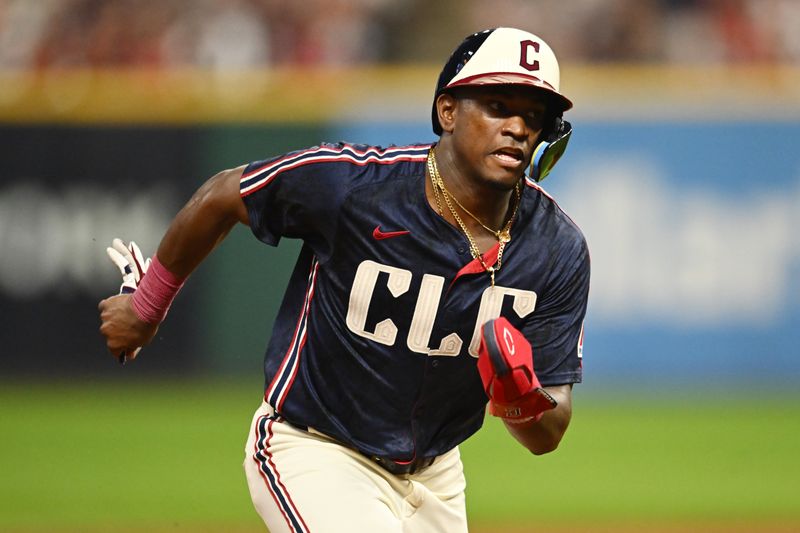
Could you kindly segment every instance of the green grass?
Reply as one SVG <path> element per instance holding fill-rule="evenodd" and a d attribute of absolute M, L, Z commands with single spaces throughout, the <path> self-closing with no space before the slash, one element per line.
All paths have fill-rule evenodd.
<path fill-rule="evenodd" d="M 536 458 L 515 443 L 495 419 L 461 448 L 468 479 L 467 499 L 471 522 L 476 528 L 527 529 L 527 525 L 584 528 L 606 524 L 785 524 L 800 526 L 800 396 L 770 397 L 755 404 L 751 398 L 680 397 L 676 403 L 644 395 L 610 396 L 577 392 L 572 426 L 558 451 Z M 0 531 L 140 531 L 144 529 L 178 531 L 260 531 L 264 530 L 251 505 L 241 466 L 245 438 L 251 415 L 259 403 L 260 379 L 238 382 L 37 384 L 0 382 Z"/>
<path fill-rule="evenodd" d="M 576 395 L 575 413 L 568 433 L 557 452 L 540 457 L 532 456 L 506 436 L 500 422 L 488 420 L 483 430 L 465 446 L 463 455 L 468 479 L 468 500 L 474 524 L 505 522 L 562 525 L 566 522 L 584 526 L 622 523 L 735 525 L 740 524 L 794 524 L 800 528 L 800 396 L 776 397 L 754 403 L 753 397 L 655 398 L 645 396 L 592 398 Z"/>
<path fill-rule="evenodd" d="M 4 438 L 0 444 L 0 531 L 27 526 L 47 528 L 115 530 L 120 527 L 144 528 L 170 526 L 192 530 L 195 524 L 214 525 L 258 528 L 260 521 L 251 506 L 241 466 L 245 440 L 252 413 L 259 404 L 259 382 L 240 385 L 232 384 L 156 384 L 148 386 L 115 386 L 97 384 L 3 387 L 0 397 Z"/>

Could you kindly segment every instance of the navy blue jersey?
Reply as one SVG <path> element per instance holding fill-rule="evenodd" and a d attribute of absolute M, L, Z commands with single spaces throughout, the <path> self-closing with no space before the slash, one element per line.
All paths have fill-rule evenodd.
<path fill-rule="evenodd" d="M 402 460 L 439 455 L 456 446 L 481 427 L 487 401 L 476 366 L 480 325 L 502 314 L 532 343 L 536 373 L 544 386 L 581 381 L 581 338 L 589 285 L 589 257 L 583 234 L 540 187 L 527 181 L 494 288 L 480 263 L 471 257 L 467 237 L 432 210 L 425 196 L 425 162 L 431 144 L 384 148 L 344 144 L 327 144 L 248 165 L 241 180 L 241 193 L 248 210 L 252 231 L 261 241 L 276 246 L 281 237 L 298 238 L 304 242 L 280 309 L 265 357 L 266 399 L 287 421 L 319 430 L 366 453 Z M 495 263 L 498 246 L 483 255 L 487 264 Z"/>

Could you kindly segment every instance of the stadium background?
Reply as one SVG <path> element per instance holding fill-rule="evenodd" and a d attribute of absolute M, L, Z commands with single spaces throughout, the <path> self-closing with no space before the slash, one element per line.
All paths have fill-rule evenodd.
<path fill-rule="evenodd" d="M 286 241 L 276 250 L 257 244 L 246 228 L 239 228 L 194 275 L 142 360 L 122 370 L 103 352 L 95 304 L 119 284 L 104 251 L 113 236 L 136 240 L 150 254 L 173 214 L 203 180 L 223 168 L 330 139 L 383 144 L 434 140 L 428 122 L 434 77 L 455 42 L 472 30 L 499 25 L 525 25 L 551 42 L 562 61 L 562 88 L 577 104 L 569 116 L 576 128 L 567 156 L 543 185 L 584 229 L 592 250 L 593 280 L 585 348 L 585 383 L 576 388 L 573 426 L 559 451 L 543 458 L 528 457 L 493 420 L 464 447 L 471 521 L 478 531 L 627 530 L 800 531 L 800 392 L 800 232 L 800 92 L 800 45 L 794 31 L 800 21 L 800 6 L 791 1 L 574 1 L 567 9 L 552 1 L 436 2 L 365 0 L 293 3 L 213 0 L 158 2 L 59 0 L 32 2 L 2 0 L 0 4 L 0 505 L 0 531 L 259 531 L 240 468 L 244 431 L 261 392 L 260 360 L 297 244 Z"/>

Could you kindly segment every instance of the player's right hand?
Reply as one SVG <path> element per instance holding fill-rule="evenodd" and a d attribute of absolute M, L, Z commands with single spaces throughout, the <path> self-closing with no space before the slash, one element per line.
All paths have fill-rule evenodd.
<path fill-rule="evenodd" d="M 151 259 L 145 260 L 138 245 L 133 241 L 126 245 L 121 239 L 115 237 L 112 241 L 112 246 L 106 249 L 108 257 L 118 268 L 122 277 L 122 283 L 119 290 L 120 295 L 131 294 L 136 291 L 142 279 L 149 268 Z M 145 342 L 136 343 L 133 339 L 124 339 L 119 336 L 124 332 L 117 328 L 106 326 L 107 322 L 103 317 L 104 309 L 110 309 L 110 304 L 104 304 L 107 300 L 100 302 L 99 308 L 101 312 L 101 333 L 106 336 L 108 348 L 118 359 L 123 366 L 127 361 L 134 359 Z M 148 328 L 142 328 L 131 319 L 138 318 L 134 313 L 133 317 L 118 317 L 114 318 L 118 323 L 121 319 L 130 328 L 145 330 Z M 137 335 L 133 338 L 140 338 L 147 337 L 148 343 L 155 331 L 148 337 L 148 331 L 142 331 L 141 335 Z M 114 317 L 114 312 L 110 310 L 106 317 L 110 320 Z M 127 306 L 132 311 L 129 300 Z M 125 310 L 119 310 L 120 314 Z"/>
<path fill-rule="evenodd" d="M 112 262 L 117 266 L 120 271 L 122 278 L 122 282 L 119 293 L 124 294 L 135 292 L 144 276 L 148 270 L 151 262 L 150 258 L 145 260 L 138 245 L 132 240 L 127 246 L 119 237 L 112 240 L 112 246 L 105 249 L 107 254 Z"/>
<path fill-rule="evenodd" d="M 125 361 L 135 359 L 140 349 L 151 341 L 158 329 L 158 324 L 151 324 L 141 321 L 133 309 L 130 301 L 132 297 L 130 294 L 121 294 L 102 300 L 98 306 L 101 321 L 100 332 L 105 338 L 108 350 L 118 359 L 125 357 Z"/>

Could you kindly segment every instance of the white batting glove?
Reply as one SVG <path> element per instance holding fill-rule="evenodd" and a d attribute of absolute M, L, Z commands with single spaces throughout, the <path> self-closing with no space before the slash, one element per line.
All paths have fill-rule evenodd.
<path fill-rule="evenodd" d="M 122 276 L 122 283 L 120 287 L 120 294 L 127 294 L 135 292 L 142 278 L 149 268 L 151 261 L 150 257 L 145 261 L 141 252 L 137 244 L 133 240 L 126 246 L 121 239 L 115 238 L 112 242 L 112 246 L 106 249 L 108 255 L 111 260 L 119 269 Z"/>
<path fill-rule="evenodd" d="M 112 240 L 112 246 L 106 249 L 108 255 L 111 260 L 119 269 L 122 277 L 122 283 L 119 290 L 119 294 L 130 294 L 136 291 L 143 277 L 149 268 L 151 262 L 150 258 L 144 259 L 143 255 L 137 244 L 133 240 L 126 246 L 124 242 L 118 238 Z M 120 363 L 124 365 L 128 358 L 127 354 L 123 353 L 119 358 Z M 137 355 L 141 348 L 137 348 L 132 354 L 133 358 Z"/>

